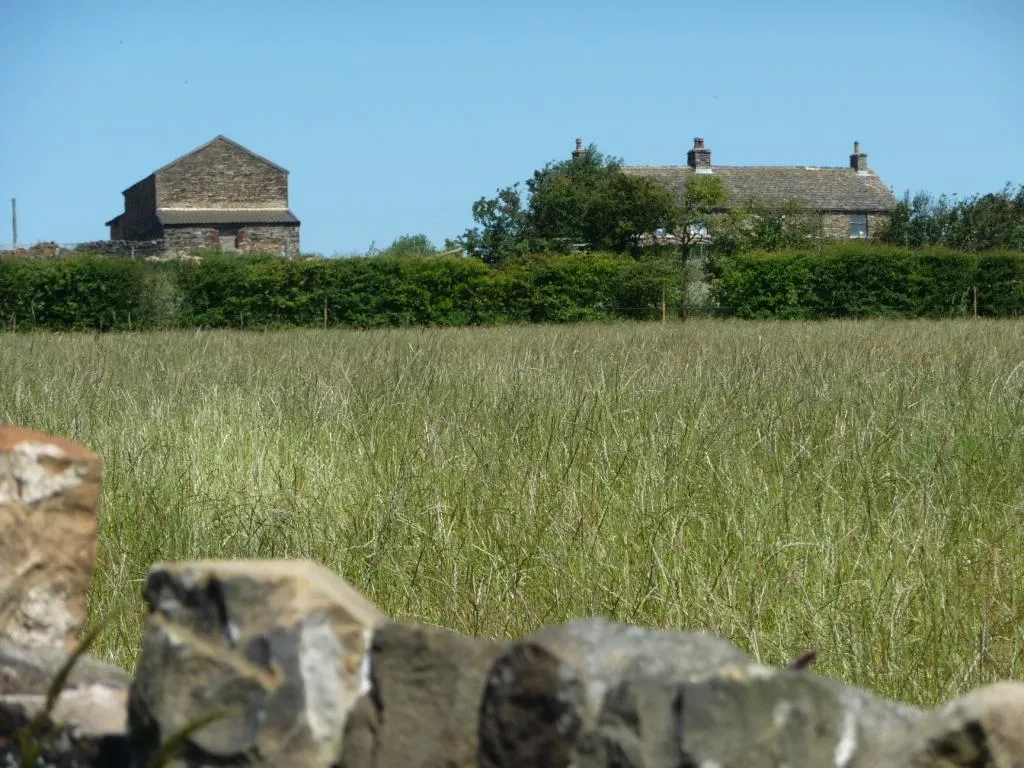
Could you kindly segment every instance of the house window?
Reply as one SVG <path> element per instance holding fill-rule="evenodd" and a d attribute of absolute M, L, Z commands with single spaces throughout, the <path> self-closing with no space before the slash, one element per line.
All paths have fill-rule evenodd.
<path fill-rule="evenodd" d="M 237 240 L 238 230 L 234 227 L 222 227 L 219 231 L 218 243 L 221 251 L 233 251 L 237 250 Z"/>
<path fill-rule="evenodd" d="M 704 240 L 709 238 L 709 232 L 705 222 L 698 221 L 687 226 L 687 232 L 690 238 L 694 240 Z"/>
<path fill-rule="evenodd" d="M 849 238 L 866 238 L 868 234 L 868 221 L 867 214 L 849 214 Z"/>

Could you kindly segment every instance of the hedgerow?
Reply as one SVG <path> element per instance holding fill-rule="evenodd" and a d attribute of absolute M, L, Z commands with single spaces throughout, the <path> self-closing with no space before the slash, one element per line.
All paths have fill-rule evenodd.
<path fill-rule="evenodd" d="M 115 330 L 198 327 L 227 328 L 431 326 L 458 326 L 657 318 L 665 305 L 684 315 L 681 264 L 665 256 L 638 260 L 628 256 L 604 253 L 523 256 L 496 268 L 470 258 L 434 257 L 287 260 L 276 256 L 206 254 L 199 260 L 148 262 L 109 256 L 78 255 L 40 259 L 0 261 L 0 322 L 15 330 Z M 1024 314 L 1024 254 L 1013 252 L 966 253 L 958 251 L 846 243 L 806 250 L 750 253 L 710 260 L 712 313 L 743 318 L 907 317 L 1012 316 Z"/>
<path fill-rule="evenodd" d="M 972 315 L 998 317 L 1024 314 L 1024 253 L 1008 252 L 969 253 L 944 249 L 913 249 L 874 244 L 842 244 L 816 249 L 766 253 L 754 252 L 713 260 L 711 294 L 721 313 L 746 318 L 901 317 L 939 318 Z"/>
<path fill-rule="evenodd" d="M 645 319 L 658 315 L 663 297 L 675 298 L 679 280 L 659 261 L 639 261 L 627 256 L 598 253 L 523 258 L 496 269 L 476 260 L 450 257 L 391 258 L 367 257 L 331 260 L 291 260 L 265 255 L 235 256 L 207 252 L 201 259 L 153 263 L 99 255 L 0 261 L 0 317 L 14 329 L 109 330 L 179 327 L 251 328 L 339 326 L 454 326 L 628 318 Z"/>

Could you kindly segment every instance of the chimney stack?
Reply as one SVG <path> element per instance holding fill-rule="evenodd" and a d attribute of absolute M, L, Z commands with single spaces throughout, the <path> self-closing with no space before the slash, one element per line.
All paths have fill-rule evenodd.
<path fill-rule="evenodd" d="M 582 138 L 576 138 L 575 143 L 575 148 L 572 154 L 572 159 L 576 160 L 582 157 L 586 152 L 583 147 Z"/>
<path fill-rule="evenodd" d="M 698 173 L 712 173 L 711 162 L 711 150 L 704 147 L 704 139 L 700 137 L 695 137 L 693 148 L 688 152 L 687 157 L 688 165 Z"/>
<path fill-rule="evenodd" d="M 859 141 L 854 141 L 854 147 L 853 154 L 850 155 L 850 167 L 859 173 L 867 174 L 868 171 L 867 155 L 861 151 Z"/>

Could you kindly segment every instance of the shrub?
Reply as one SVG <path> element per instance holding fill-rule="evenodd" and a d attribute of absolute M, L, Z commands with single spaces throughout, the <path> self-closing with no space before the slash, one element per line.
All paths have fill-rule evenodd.
<path fill-rule="evenodd" d="M 332 260 L 286 260 L 276 256 L 206 253 L 201 259 L 154 263 L 99 256 L 0 262 L 0 306 L 4 319 L 20 328 L 63 329 L 102 329 L 181 327 L 257 328 L 341 325 L 360 327 L 415 325 L 457 326 L 523 322 L 559 322 L 620 317 L 643 319 L 657 316 L 664 286 L 670 279 L 662 263 L 609 254 L 544 255 L 521 259 L 497 269 L 476 260 L 447 256 L 366 257 Z"/>
<path fill-rule="evenodd" d="M 12 328 L 56 330 L 115 330 L 144 327 L 150 322 L 146 313 L 154 308 L 146 299 L 146 266 L 143 262 L 95 256 L 83 256 L 72 258 L 55 257 L 27 260 L 12 259 L 0 261 L 0 317 Z"/>
<path fill-rule="evenodd" d="M 1024 312 L 1024 253 L 990 253 L 982 255 L 944 249 L 912 249 L 876 244 L 843 243 L 811 251 L 799 250 L 770 253 L 752 253 L 716 259 L 712 267 L 712 298 L 724 313 L 740 317 L 811 318 L 834 317 L 940 317 L 963 316 L 973 311 L 973 296 L 977 290 L 979 315 L 1008 316 Z"/>

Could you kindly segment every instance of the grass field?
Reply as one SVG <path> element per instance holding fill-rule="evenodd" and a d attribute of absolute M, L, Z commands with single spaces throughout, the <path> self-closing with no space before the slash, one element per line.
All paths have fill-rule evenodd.
<path fill-rule="evenodd" d="M 141 584 L 153 560 L 207 557 L 312 557 L 335 569 L 389 613 L 473 634 L 512 637 L 567 618 L 598 614 L 641 624 L 715 631 L 769 664 L 782 664 L 814 646 L 820 653 L 815 670 L 893 697 L 930 705 L 979 684 L 1021 673 L 1024 624 L 1024 321 L 774 323 L 692 322 L 422 331 L 173 332 L 143 335 L 0 335 L 0 420 L 70 436 L 96 450 L 105 461 L 100 557 L 90 601 L 93 619 L 125 609 L 102 633 L 98 653 L 131 667 L 141 631 Z"/>

